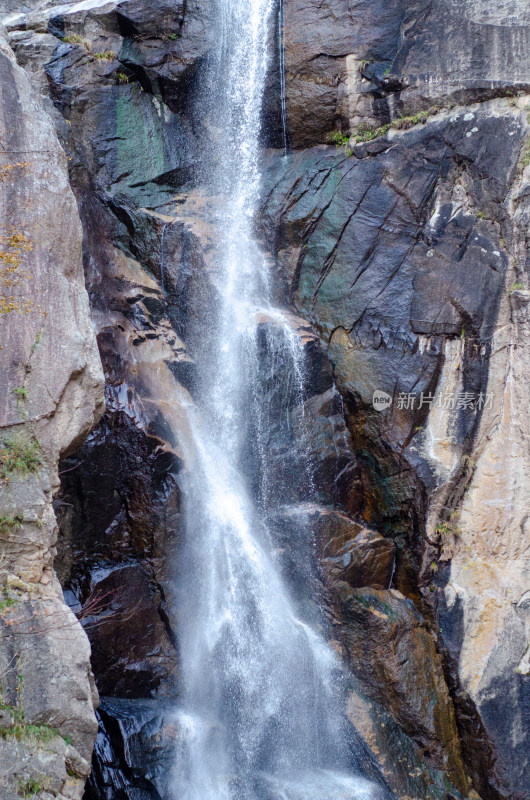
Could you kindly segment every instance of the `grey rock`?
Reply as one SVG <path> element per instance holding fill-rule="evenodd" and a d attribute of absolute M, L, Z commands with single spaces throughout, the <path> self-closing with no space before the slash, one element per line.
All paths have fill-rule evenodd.
<path fill-rule="evenodd" d="M 527 697 L 528 642 L 526 521 L 528 459 L 525 384 L 527 369 L 528 172 L 520 158 L 528 136 L 529 16 L 523 0 L 369 2 L 290 0 L 286 3 L 285 32 L 289 126 L 294 147 L 318 145 L 336 127 L 348 132 L 398 121 L 402 128 L 345 149 L 318 147 L 285 157 L 267 154 L 261 236 L 277 261 L 278 300 L 296 306 L 295 328 L 305 339 L 311 378 L 301 392 L 286 395 L 288 368 L 274 385 L 266 350 L 277 332 L 263 320 L 263 385 L 275 407 L 286 402 L 289 424 L 271 431 L 270 454 L 294 504 L 273 519 L 283 567 L 296 579 L 304 612 L 310 582 L 322 579 L 317 569 L 304 574 L 300 554 L 315 546 L 315 535 L 334 541 L 326 517 L 351 534 L 326 553 L 332 584 L 342 583 L 346 597 L 333 608 L 352 611 L 336 628 L 336 648 L 354 653 L 372 640 L 372 652 L 363 654 L 366 685 L 350 708 L 399 797 L 458 797 L 457 789 L 443 787 L 447 772 L 465 795 L 462 761 L 483 799 L 524 798 L 528 786 Z M 210 220 L 218 202 L 192 189 L 206 128 L 191 124 L 203 113 L 190 102 L 212 37 L 209 3 L 129 2 L 59 13 L 48 3 L 9 25 L 12 44 L 40 92 L 50 82 L 57 126 L 69 157 L 85 230 L 85 268 L 107 376 L 109 414 L 75 460 L 68 461 L 61 501 L 61 577 L 68 582 L 103 565 L 139 585 L 162 652 L 172 655 L 160 623 L 166 618 L 160 589 L 171 595 L 171 576 L 164 563 L 167 550 L 178 547 L 180 439 L 186 427 L 174 397 L 194 389 L 194 359 L 209 342 L 203 314 L 215 293 Z M 5 545 L 24 582 L 52 579 L 48 563 L 55 535 L 49 505 L 56 478 L 45 469 L 19 486 L 15 482 L 6 509 L 25 518 L 19 540 L 10 530 Z M 495 392 L 491 409 L 399 408 L 399 394 Z M 291 454 L 293 441 L 303 442 L 311 458 L 319 502 L 334 509 L 305 511 L 304 472 Z M 381 414 L 371 406 L 376 388 L 394 397 L 392 408 Z M 42 428 L 47 403 L 26 406 Z M 72 602 L 86 600 L 91 590 L 80 581 Z M 421 125 L 398 117 L 429 110 Z M 431 684 L 437 687 L 436 714 L 426 700 Z M 66 357 L 56 381 L 63 386 L 70 375 Z M 389 576 L 402 595 L 381 592 Z M 413 664 L 412 677 L 399 673 L 400 659 Z M 77 547 L 84 551 L 77 573 L 73 555 Z M 121 778 L 105 772 L 112 792 Z M 110 49 L 116 58 L 93 58 Z M 75 798 L 79 786 L 61 789 Z M 277 91 L 277 69 L 268 93 Z M 86 41 L 60 42 L 72 34 Z M 100 654 L 109 645 L 100 633 Z M 308 321 L 324 342 L 307 331 Z M 9 413 L 20 410 L 10 397 Z"/>
<path fill-rule="evenodd" d="M 40 462 L 33 471 L 15 470 L 0 485 L 0 515 L 10 520 L 3 527 L 0 567 L 2 585 L 10 602 L 0 613 L 0 671 L 3 700 L 23 717 L 24 725 L 42 725 L 70 737 L 85 758 L 85 778 L 96 730 L 88 641 L 75 617 L 65 605 L 53 569 L 57 529 L 52 507 L 52 493 L 58 486 L 57 463 L 60 455 L 79 445 L 103 411 L 103 377 L 84 286 L 81 253 L 81 227 L 76 204 L 69 186 L 66 160 L 52 126 L 25 73 L 16 63 L 4 40 L 0 46 L 0 69 L 3 89 L 0 106 L 0 137 L 2 141 L 4 174 L 0 194 L 3 225 L 1 233 L 3 250 L 19 250 L 11 286 L 2 272 L 0 291 L 4 307 L 0 359 L 3 381 L 0 397 L 0 439 L 3 456 L 12 441 L 23 447 L 32 441 L 37 442 Z M 18 742 L 8 737 L 0 742 L 3 775 L 8 793 L 29 781 L 40 787 L 42 797 L 61 797 L 66 778 L 64 739 L 54 736 L 45 747 L 29 737 Z M 25 392 L 19 395 L 12 390 L 23 387 Z"/>
<path fill-rule="evenodd" d="M 293 0 L 286 4 L 285 35 L 288 113 L 292 142 L 298 147 L 325 141 L 326 134 L 335 128 L 355 129 L 361 125 L 375 125 L 425 109 L 453 104 L 467 104 L 520 90 L 528 91 L 530 71 L 529 52 L 530 21 L 524 0 L 510 0 L 501 4 L 493 4 L 487 0 L 467 0 L 463 3 L 452 0 L 426 0 L 352 3 L 347 0 L 333 0 L 324 6 L 316 0 Z"/>

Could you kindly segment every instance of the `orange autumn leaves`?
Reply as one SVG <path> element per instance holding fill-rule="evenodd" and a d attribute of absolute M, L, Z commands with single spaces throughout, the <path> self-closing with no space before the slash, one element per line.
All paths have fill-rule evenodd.
<path fill-rule="evenodd" d="M 32 278 L 24 268 L 27 253 L 33 250 L 33 244 L 25 234 L 14 227 L 0 234 L 0 316 L 13 312 L 21 312 L 26 313 L 32 309 L 33 305 L 32 301 L 24 297 L 24 284 Z M 15 181 L 26 168 L 30 166 L 30 162 L 25 162 L 8 163 L 0 166 L 0 184 Z"/>

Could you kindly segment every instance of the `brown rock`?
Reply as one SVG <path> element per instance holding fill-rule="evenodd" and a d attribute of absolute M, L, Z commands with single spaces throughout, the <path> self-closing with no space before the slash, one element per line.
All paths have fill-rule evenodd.
<path fill-rule="evenodd" d="M 338 513 L 333 512 L 334 521 L 341 531 L 331 539 L 325 548 L 324 566 L 329 576 L 336 580 L 343 580 L 353 587 L 369 586 L 380 589 L 388 588 L 392 579 L 396 547 L 392 541 Z"/>
<path fill-rule="evenodd" d="M 460 791 L 467 792 L 467 783 L 462 762 L 453 705 L 444 679 L 441 660 L 425 622 L 412 603 L 395 590 L 383 591 L 370 588 L 352 588 L 343 582 L 337 586 L 343 609 L 343 640 L 351 667 L 369 697 L 381 705 L 411 738 L 421 746 L 432 764 L 445 770 L 450 779 Z"/>

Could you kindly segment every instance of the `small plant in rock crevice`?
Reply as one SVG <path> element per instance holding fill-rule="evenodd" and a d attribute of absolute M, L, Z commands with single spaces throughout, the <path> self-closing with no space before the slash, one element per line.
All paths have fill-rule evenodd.
<path fill-rule="evenodd" d="M 399 118 L 391 122 L 391 127 L 396 128 L 399 130 L 407 130 L 421 123 L 426 123 L 428 117 L 436 114 L 439 110 L 438 108 L 431 108 L 431 109 L 419 112 L 418 114 Z"/>
<path fill-rule="evenodd" d="M 328 142 L 337 146 L 344 146 L 348 144 L 350 136 L 346 134 L 339 130 L 335 130 L 330 132 L 327 136 Z"/>
<path fill-rule="evenodd" d="M 18 794 L 22 797 L 27 799 L 33 797 L 41 791 L 41 787 L 39 783 L 35 779 L 31 778 L 24 780 L 19 778 L 18 785 Z"/>
<path fill-rule="evenodd" d="M 15 529 L 20 527 L 23 521 L 23 517 L 19 514 L 15 515 L 6 515 L 0 516 L 0 534 L 6 532 L 11 529 Z"/>
<path fill-rule="evenodd" d="M 110 51 L 98 52 L 93 54 L 93 58 L 97 60 L 104 61 L 111 61 L 116 58 L 116 54 L 112 51 L 108 50 Z"/>
<path fill-rule="evenodd" d="M 42 463 L 39 444 L 35 439 L 29 439 L 21 438 L 6 441 L 0 451 L 0 478 L 7 481 L 15 473 L 25 475 L 37 472 Z"/>
<path fill-rule="evenodd" d="M 441 522 L 437 524 L 436 529 L 437 533 L 442 537 L 449 535 L 456 535 L 459 531 L 458 527 L 452 523 L 446 522 Z"/>
<path fill-rule="evenodd" d="M 92 43 L 87 39 L 77 34 L 71 34 L 64 37 L 62 37 L 61 41 L 68 44 L 75 44 L 82 45 L 88 52 L 92 52 Z"/>
<path fill-rule="evenodd" d="M 517 169 L 518 175 L 521 175 L 526 168 L 530 165 L 530 138 L 526 143 L 524 147 L 518 163 L 518 167 Z"/>
<path fill-rule="evenodd" d="M 441 556 L 443 560 L 445 560 L 452 557 L 453 548 L 458 537 L 461 532 L 460 528 L 453 522 L 441 521 L 436 525 L 436 530 L 441 546 Z"/>
<path fill-rule="evenodd" d="M 35 352 L 42 339 L 42 329 L 37 332 L 35 339 L 31 347 L 30 355 L 32 356 Z"/>
<path fill-rule="evenodd" d="M 0 738 L 5 740 L 14 739 L 20 742 L 22 741 L 31 746 L 44 746 L 54 739 L 59 738 L 63 738 L 59 732 L 54 728 L 44 723 L 30 723 L 26 721 L 24 711 L 22 707 L 23 676 L 18 674 L 16 690 L 18 698 L 16 707 L 5 703 L 0 702 L 0 709 L 9 713 L 11 724 L 6 727 L 0 728 Z"/>
<path fill-rule="evenodd" d="M 120 85 L 128 84 L 129 82 L 129 77 L 123 72 L 118 72 L 116 76 L 117 83 Z"/>
<path fill-rule="evenodd" d="M 390 122 L 376 128 L 365 125 L 361 125 L 353 135 L 356 141 L 359 143 L 367 142 L 385 135 L 390 129 L 407 130 L 421 123 L 425 124 L 429 117 L 435 115 L 439 110 L 436 106 L 428 110 L 422 111 L 414 115 L 402 117 L 395 119 Z"/>
<path fill-rule="evenodd" d="M 354 136 L 356 141 L 359 143 L 370 141 L 374 139 L 384 135 L 389 129 L 391 125 L 387 124 L 378 128 L 372 128 L 366 125 L 361 125 L 358 129 Z"/>
<path fill-rule="evenodd" d="M 0 595 L 0 614 L 2 614 L 15 606 L 19 598 L 10 593 L 10 591 L 5 587 Z"/>

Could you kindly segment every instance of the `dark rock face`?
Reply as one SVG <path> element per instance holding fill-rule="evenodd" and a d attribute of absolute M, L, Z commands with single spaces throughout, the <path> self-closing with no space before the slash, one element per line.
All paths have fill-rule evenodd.
<path fill-rule="evenodd" d="M 436 652 L 435 644 L 424 621 L 411 602 L 394 590 L 384 591 L 367 588 L 353 589 L 344 584 L 339 589 L 345 622 L 344 641 L 352 670 L 369 696 L 379 702 L 383 697 L 385 706 L 404 731 L 421 745 L 436 766 L 442 768 L 460 791 L 466 792 L 467 788 L 460 755 L 452 702 L 442 673 L 440 656 Z M 424 689 L 425 684 L 431 688 L 427 694 Z"/>
<path fill-rule="evenodd" d="M 491 330 L 507 260 L 506 251 L 499 245 L 503 210 L 496 208 L 513 178 L 527 129 L 525 115 L 505 105 L 494 105 L 488 108 L 442 114 L 428 125 L 405 134 L 395 133 L 372 144 L 359 145 L 348 159 L 340 149 L 321 148 L 294 155 L 291 162 L 281 161 L 266 172 L 274 189 L 264 209 L 264 224 L 273 232 L 279 217 L 283 247 L 288 246 L 293 259 L 289 264 L 289 290 L 296 304 L 320 327 L 327 338 L 343 329 L 360 348 L 369 342 L 382 360 L 390 344 L 411 351 L 419 334 L 431 338 L 460 336 L 462 331 L 483 338 Z M 411 388 L 407 381 L 434 357 L 416 351 L 400 364 L 401 384 L 395 381 L 395 369 L 381 385 Z M 497 155 L 497 145 L 501 141 L 509 144 Z M 426 387 L 432 368 L 423 380 Z M 397 329 L 404 329 L 399 342 Z"/>
<path fill-rule="evenodd" d="M 84 600 L 83 623 L 88 631 L 92 649 L 92 666 L 98 677 L 98 690 L 108 695 L 125 697 L 136 696 L 144 697 L 157 689 L 162 680 L 170 685 L 174 682 L 177 663 L 176 655 L 168 636 L 160 598 L 155 595 L 149 583 L 149 575 L 141 566 L 134 564 L 111 567 L 108 571 L 103 567 L 91 574 L 91 590 Z"/>
<path fill-rule="evenodd" d="M 163 681 L 173 687 L 176 674 L 176 654 L 167 614 L 167 601 L 171 594 L 172 578 L 170 553 L 178 548 L 180 497 L 177 482 L 181 464 L 174 436 L 178 392 L 171 367 L 185 356 L 175 334 L 160 315 L 160 292 L 152 280 L 142 274 L 137 263 L 116 255 L 106 266 L 106 274 L 93 301 L 102 307 L 109 291 L 113 298 L 106 310 L 100 312 L 98 339 L 107 375 L 107 410 L 99 426 L 73 457 L 62 462 L 62 492 L 56 506 L 62 530 L 62 547 L 56 566 L 64 584 L 70 587 L 91 641 L 100 689 L 107 694 L 140 697 L 150 696 Z"/>
<path fill-rule="evenodd" d="M 98 713 L 100 725 L 94 753 L 94 769 L 86 787 L 85 800 L 114 800 L 119 797 L 130 797 L 136 800 L 161 800 L 166 794 L 173 764 L 177 728 L 169 707 L 164 708 L 159 701 L 132 701 L 103 698 Z"/>
<path fill-rule="evenodd" d="M 320 148 L 293 154 L 291 160 L 276 158 L 269 168 L 262 223 L 264 240 L 277 250 L 284 272 L 284 289 L 301 314 L 313 322 L 327 339 L 336 382 L 345 400 L 346 415 L 360 466 L 363 517 L 384 532 L 392 533 L 399 548 L 394 583 L 404 594 L 419 600 L 418 588 L 429 602 L 439 552 L 445 559 L 461 529 L 449 521 L 431 527 L 426 550 L 422 530 L 426 505 L 446 504 L 453 511 L 469 478 L 470 454 L 478 443 L 487 390 L 491 392 L 491 340 L 498 322 L 509 263 L 518 237 L 503 201 L 520 172 L 520 159 L 528 132 L 526 111 L 498 99 L 470 109 L 456 109 L 432 117 L 426 125 L 357 145 L 349 157 L 340 149 Z M 486 730 L 511 765 L 509 783 L 517 794 L 526 783 L 506 747 L 505 728 L 489 709 L 503 701 L 491 682 L 484 696 Z M 393 401 L 382 414 L 372 404 L 375 391 L 385 392 Z M 478 778 L 481 793 L 496 792 L 502 780 L 498 771 L 489 788 Z M 449 415 L 433 402 L 435 396 L 449 398 Z M 463 725 L 467 724 L 469 704 L 462 699 Z M 473 732 L 484 744 L 484 728 Z M 465 397 L 476 400 L 466 406 Z"/>
<path fill-rule="evenodd" d="M 324 7 L 316 0 L 293 0 L 286 3 L 285 30 L 287 95 L 291 138 L 296 147 L 312 145 L 324 141 L 327 133 L 336 128 L 346 130 L 377 121 L 381 123 L 431 107 L 445 106 L 449 103 L 464 105 L 528 88 L 530 71 L 529 56 L 530 19 L 523 0 L 494 5 L 486 0 L 458 2 L 454 0 L 397 0 L 353 3 L 349 0 L 332 0 Z"/>
<path fill-rule="evenodd" d="M 308 329 L 305 322 L 293 317 L 293 329 L 300 338 L 303 346 L 303 384 L 293 373 L 294 366 L 290 357 L 287 342 L 280 338 L 284 335 L 274 323 L 264 322 L 260 330 L 262 354 L 257 392 L 267 398 L 267 420 L 254 419 L 255 428 L 249 432 L 249 441 L 259 441 L 273 467 L 270 472 L 274 481 L 264 490 L 256 489 L 256 494 L 269 495 L 262 498 L 266 505 L 281 496 L 284 503 L 297 503 L 315 499 L 324 503 L 334 504 L 353 514 L 357 512 L 359 501 L 358 467 L 352 451 L 350 436 L 344 423 L 341 399 L 332 382 L 331 366 L 317 338 Z M 266 432 L 259 440 L 258 427 Z"/>
<path fill-rule="evenodd" d="M 427 400 L 441 385 L 444 366 L 452 360 L 459 376 L 454 388 L 477 396 L 486 390 L 489 343 L 501 296 L 508 259 L 505 240 L 509 223 L 500 203 L 515 172 L 528 124 L 523 113 L 497 101 L 476 111 L 446 113 L 409 133 L 396 133 L 371 144 L 359 145 L 349 158 L 339 149 L 317 148 L 274 162 L 267 172 L 273 191 L 266 196 L 262 222 L 266 241 L 280 242 L 287 292 L 303 315 L 319 327 L 328 343 L 336 382 L 345 399 L 357 448 L 364 451 L 367 479 L 363 514 L 370 523 L 400 525 L 403 516 L 411 517 L 413 505 L 421 516 L 421 495 L 412 496 L 418 489 L 390 473 L 406 472 L 406 461 L 418 469 L 423 486 L 434 488 L 446 466 L 427 456 L 423 428 L 430 406 Z M 453 437 L 465 449 L 480 419 L 480 409 L 456 408 Z M 367 461 L 376 457 L 379 469 L 386 471 L 384 493 L 374 503 L 373 468 Z M 382 390 L 395 399 L 391 410 L 380 415 L 372 406 L 373 392 Z M 509 142 L 497 156 L 498 141 Z"/>

